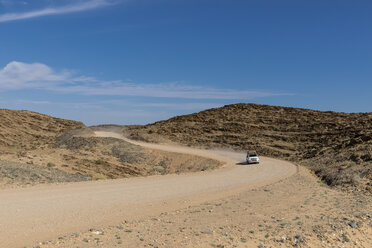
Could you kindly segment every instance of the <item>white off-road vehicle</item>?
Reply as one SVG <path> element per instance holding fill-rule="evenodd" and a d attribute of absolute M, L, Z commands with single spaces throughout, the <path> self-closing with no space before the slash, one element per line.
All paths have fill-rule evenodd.
<path fill-rule="evenodd" d="M 255 163 L 259 163 L 260 159 L 259 161 L 259 157 L 256 152 L 257 151 L 251 150 L 247 151 L 247 153 L 246 160 L 247 164 Z"/>

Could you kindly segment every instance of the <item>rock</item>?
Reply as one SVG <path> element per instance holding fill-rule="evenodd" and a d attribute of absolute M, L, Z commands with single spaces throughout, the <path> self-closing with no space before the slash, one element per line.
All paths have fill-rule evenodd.
<path fill-rule="evenodd" d="M 350 221 L 348 224 L 350 227 L 355 228 L 356 226 L 355 222 L 354 221 Z"/>
<path fill-rule="evenodd" d="M 304 238 L 302 235 L 297 234 L 296 236 L 295 234 L 295 241 L 296 243 L 301 242 L 305 239 Z"/>
<path fill-rule="evenodd" d="M 98 235 L 102 235 L 105 233 L 103 231 L 91 229 L 89 231 L 94 234 Z"/>

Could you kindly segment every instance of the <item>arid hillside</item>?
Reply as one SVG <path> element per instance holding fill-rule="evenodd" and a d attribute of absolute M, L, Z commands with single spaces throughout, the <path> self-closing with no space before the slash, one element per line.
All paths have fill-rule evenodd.
<path fill-rule="evenodd" d="M 145 140 L 153 142 L 170 141 L 185 144 L 190 146 L 209 147 L 226 147 L 243 150 L 250 149 L 255 149 L 262 155 L 294 161 L 309 168 L 329 185 L 339 187 L 345 190 L 351 190 L 362 191 L 368 194 L 372 193 L 372 113 L 354 113 L 350 114 L 344 113 L 317 111 L 306 109 L 273 106 L 253 104 L 234 104 L 189 115 L 179 116 L 166 120 L 143 126 L 127 126 L 124 131 L 131 138 Z"/>
<path fill-rule="evenodd" d="M 220 162 L 195 156 L 157 151 L 140 147 L 119 139 L 95 137 L 94 130 L 98 128 L 87 128 L 83 123 L 56 118 L 28 111 L 5 110 L 0 111 L 0 187 L 27 185 L 33 185 L 41 183 L 70 182 L 131 177 L 138 176 L 157 175 L 208 170 L 221 166 Z"/>
<path fill-rule="evenodd" d="M 55 138 L 59 135 L 68 130 L 79 129 L 86 127 L 82 122 L 61 119 L 29 111 L 21 111 L 4 109 L 0 109 L 0 147 L 20 149 L 31 149 L 47 144 L 53 143 Z"/>

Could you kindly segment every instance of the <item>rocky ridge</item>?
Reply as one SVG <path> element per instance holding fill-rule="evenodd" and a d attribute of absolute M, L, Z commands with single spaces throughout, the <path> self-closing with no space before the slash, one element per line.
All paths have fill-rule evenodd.
<path fill-rule="evenodd" d="M 179 116 L 166 120 L 143 126 L 127 126 L 123 131 L 131 138 L 153 142 L 170 141 L 192 146 L 205 147 L 231 148 L 239 150 L 255 149 L 262 155 L 294 161 L 309 168 L 329 185 L 338 187 L 346 190 L 361 191 L 368 194 L 372 194 L 372 113 L 342 113 L 327 111 L 318 111 L 307 109 L 251 104 L 234 104 L 218 108 L 210 109 L 189 115 Z"/>

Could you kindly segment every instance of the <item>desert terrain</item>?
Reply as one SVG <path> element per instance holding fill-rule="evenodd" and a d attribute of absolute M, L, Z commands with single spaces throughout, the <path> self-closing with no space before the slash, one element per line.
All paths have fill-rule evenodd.
<path fill-rule="evenodd" d="M 350 114 L 250 104 L 237 104 L 142 126 L 120 126 L 108 125 L 87 127 L 81 122 L 69 121 L 27 111 L 0 110 L 0 196 L 2 200 L 0 204 L 0 247 L 262 247 L 372 247 L 372 207 L 371 190 L 372 168 L 371 153 L 372 113 Z M 246 148 L 258 150 L 262 160 L 259 165 L 248 165 L 244 163 Z"/>
<path fill-rule="evenodd" d="M 224 148 L 228 147 L 239 150 L 255 149 L 260 154 L 271 157 L 280 158 L 298 163 L 313 171 L 318 177 L 330 186 L 346 191 L 355 191 L 372 194 L 372 113 L 342 113 L 327 111 L 316 111 L 308 109 L 252 104 L 232 104 L 219 108 L 206 110 L 201 112 L 183 116 L 179 116 L 166 120 L 143 126 L 128 126 L 124 131 L 130 138 L 154 142 L 174 142 L 196 147 L 219 147 Z"/>
<path fill-rule="evenodd" d="M 79 122 L 60 119 L 28 111 L 0 110 L 0 156 L 2 165 L 0 169 L 0 186 L 7 187 L 35 185 L 42 183 L 54 183 L 71 182 L 106 179 L 124 178 L 136 176 L 161 175 L 175 173 L 210 170 L 222 166 L 220 162 L 195 156 L 190 156 L 183 154 L 175 154 L 157 150 L 147 149 L 120 139 L 109 137 L 96 137 L 93 130 L 97 131 L 98 127 L 87 128 L 83 123 Z M 112 130 L 113 126 L 108 128 Z"/>

